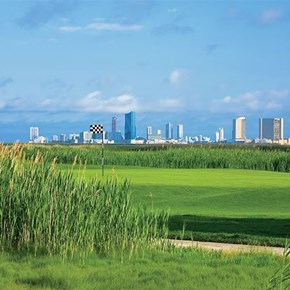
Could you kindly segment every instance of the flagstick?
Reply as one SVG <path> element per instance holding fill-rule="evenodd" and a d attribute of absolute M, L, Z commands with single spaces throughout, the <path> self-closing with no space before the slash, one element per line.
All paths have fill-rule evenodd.
<path fill-rule="evenodd" d="M 104 134 L 103 125 L 101 124 L 93 124 L 91 125 L 90 126 L 90 132 L 92 132 L 94 134 L 100 134 L 101 132 L 102 136 L 102 177 L 104 177 Z"/>
<path fill-rule="evenodd" d="M 104 177 L 104 131 L 102 131 L 102 177 Z"/>

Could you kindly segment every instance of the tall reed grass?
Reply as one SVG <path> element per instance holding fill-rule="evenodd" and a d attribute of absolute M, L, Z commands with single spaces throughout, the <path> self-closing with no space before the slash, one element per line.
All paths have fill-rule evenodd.
<path fill-rule="evenodd" d="M 167 213 L 156 214 L 148 211 L 141 206 L 136 210 L 131 207 L 128 181 L 119 182 L 115 176 L 104 181 L 95 179 L 88 183 L 84 181 L 83 174 L 84 166 L 79 166 L 79 174 L 78 178 L 73 177 L 72 170 L 78 164 L 75 156 L 71 168 L 65 174 L 54 169 L 58 157 L 50 158 L 49 154 L 43 155 L 36 151 L 28 158 L 23 146 L 16 144 L 12 146 L 0 146 L 0 231 L 1 239 L 0 244 L 3 250 L 32 252 L 36 255 L 40 253 L 46 253 L 51 255 L 59 254 L 64 258 L 80 255 L 84 259 L 90 251 L 106 254 L 116 251 L 127 251 L 131 254 L 141 247 L 147 247 L 160 238 L 166 236 L 168 217 Z"/>
<path fill-rule="evenodd" d="M 242 169 L 261 170 L 285 172 L 290 172 L 290 147 L 286 146 L 241 146 L 237 145 L 211 146 L 173 146 L 116 146 L 110 145 L 105 147 L 105 164 L 110 165 L 133 166 L 155 167 L 164 168 L 227 168 Z M 78 155 L 81 160 L 85 160 L 90 164 L 101 164 L 101 147 L 97 145 L 85 146 L 35 146 L 31 145 L 24 148 L 26 152 L 29 156 L 35 155 L 38 151 L 45 152 L 50 160 L 53 160 L 54 156 L 58 156 L 58 161 L 62 163 L 69 163 L 73 162 L 74 156 Z"/>

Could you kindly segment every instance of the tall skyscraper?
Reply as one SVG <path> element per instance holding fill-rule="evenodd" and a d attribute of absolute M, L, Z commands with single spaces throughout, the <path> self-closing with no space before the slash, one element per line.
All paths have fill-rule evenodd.
<path fill-rule="evenodd" d="M 112 117 L 112 132 L 117 132 L 117 118 L 116 117 Z"/>
<path fill-rule="evenodd" d="M 33 141 L 39 137 L 39 128 L 37 127 L 30 127 L 30 141 Z"/>
<path fill-rule="evenodd" d="M 183 138 L 183 124 L 178 124 L 177 127 L 177 138 L 178 140 L 182 140 Z"/>
<path fill-rule="evenodd" d="M 220 130 L 216 131 L 215 136 L 215 142 L 220 142 L 224 141 L 224 130 L 223 128 L 219 128 L 219 129 Z"/>
<path fill-rule="evenodd" d="M 215 142 L 219 142 L 219 131 L 216 131 L 215 134 Z"/>
<path fill-rule="evenodd" d="M 136 116 L 135 112 L 131 111 L 131 112 L 125 114 L 125 140 L 131 140 L 136 138 Z"/>
<path fill-rule="evenodd" d="M 146 136 L 148 141 L 149 138 L 152 134 L 152 126 L 148 126 L 147 129 Z"/>
<path fill-rule="evenodd" d="M 168 140 L 173 139 L 173 126 L 170 122 L 166 124 L 166 139 Z"/>
<path fill-rule="evenodd" d="M 219 128 L 219 141 L 224 141 L 224 129 L 223 128 Z"/>
<path fill-rule="evenodd" d="M 246 121 L 245 117 L 240 117 L 236 119 L 233 119 L 233 123 L 232 140 L 234 142 L 244 142 L 246 139 Z"/>
<path fill-rule="evenodd" d="M 260 119 L 259 120 L 259 138 L 262 139 L 271 139 L 272 141 L 284 139 L 284 119 L 282 118 L 262 118 Z"/>

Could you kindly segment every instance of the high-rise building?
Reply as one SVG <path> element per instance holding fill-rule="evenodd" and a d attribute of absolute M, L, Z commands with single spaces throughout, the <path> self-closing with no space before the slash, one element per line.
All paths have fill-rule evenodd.
<path fill-rule="evenodd" d="M 183 140 L 183 124 L 178 124 L 177 127 L 177 139 L 179 140 Z"/>
<path fill-rule="evenodd" d="M 39 128 L 37 127 L 30 127 L 30 141 L 33 141 L 39 137 Z"/>
<path fill-rule="evenodd" d="M 83 143 L 89 143 L 91 142 L 93 133 L 92 132 L 84 131 L 80 133 L 80 142 Z"/>
<path fill-rule="evenodd" d="M 282 118 L 262 118 L 260 119 L 259 120 L 259 138 L 262 139 L 271 139 L 272 141 L 284 139 L 284 119 Z"/>
<path fill-rule="evenodd" d="M 117 118 L 116 117 L 112 117 L 112 132 L 117 132 Z"/>
<path fill-rule="evenodd" d="M 215 136 L 215 142 L 220 142 L 224 141 L 224 130 L 223 128 L 219 128 L 219 129 L 220 130 L 216 131 Z"/>
<path fill-rule="evenodd" d="M 53 143 L 54 142 L 58 142 L 59 140 L 58 135 L 53 135 L 52 138 Z"/>
<path fill-rule="evenodd" d="M 69 136 L 69 142 L 72 143 L 78 143 L 80 138 L 80 135 L 75 133 L 70 133 Z"/>
<path fill-rule="evenodd" d="M 170 122 L 166 124 L 166 139 L 168 140 L 173 139 L 173 126 Z"/>
<path fill-rule="evenodd" d="M 62 142 L 66 142 L 66 134 L 63 133 L 61 134 L 60 135 L 59 141 Z"/>
<path fill-rule="evenodd" d="M 219 128 L 219 141 L 224 141 L 224 129 L 223 128 Z"/>
<path fill-rule="evenodd" d="M 148 126 L 147 129 L 146 135 L 147 139 L 148 140 L 152 134 L 152 126 Z"/>
<path fill-rule="evenodd" d="M 125 114 L 125 140 L 132 140 L 136 138 L 136 116 L 135 112 L 131 111 L 131 112 Z"/>
<path fill-rule="evenodd" d="M 216 131 L 215 134 L 215 142 L 219 142 L 219 131 Z"/>
<path fill-rule="evenodd" d="M 233 123 L 232 140 L 234 142 L 245 142 L 246 138 L 246 121 L 245 117 L 240 117 L 236 119 L 233 119 Z"/>

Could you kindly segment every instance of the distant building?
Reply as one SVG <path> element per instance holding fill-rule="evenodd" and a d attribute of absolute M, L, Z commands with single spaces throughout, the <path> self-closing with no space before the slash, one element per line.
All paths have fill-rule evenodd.
<path fill-rule="evenodd" d="M 216 143 L 219 142 L 219 131 L 216 131 L 215 134 L 215 141 Z"/>
<path fill-rule="evenodd" d="M 147 141 L 149 139 L 152 134 L 152 127 L 150 126 L 147 127 L 146 135 Z"/>
<path fill-rule="evenodd" d="M 170 122 L 166 124 L 166 139 L 168 140 L 173 139 L 173 126 Z"/>
<path fill-rule="evenodd" d="M 246 140 L 246 121 L 245 117 L 240 117 L 236 119 L 233 119 L 233 123 L 232 140 L 234 142 L 245 142 Z"/>
<path fill-rule="evenodd" d="M 110 141 L 114 141 L 114 143 L 118 143 L 124 140 L 124 139 L 120 131 L 116 132 L 108 132 L 108 140 Z"/>
<path fill-rule="evenodd" d="M 269 139 L 273 141 L 284 139 L 284 119 L 282 118 L 263 118 L 259 119 L 259 139 Z"/>
<path fill-rule="evenodd" d="M 69 135 L 69 142 L 71 143 L 75 143 L 75 144 L 79 142 L 80 135 L 78 134 L 72 133 L 70 134 Z"/>
<path fill-rule="evenodd" d="M 48 142 L 47 138 L 43 136 L 39 136 L 39 137 L 33 140 L 32 142 L 35 143 L 47 143 Z"/>
<path fill-rule="evenodd" d="M 61 134 L 60 135 L 59 141 L 62 142 L 66 142 L 66 134 L 63 133 Z"/>
<path fill-rule="evenodd" d="M 135 112 L 131 111 L 131 112 L 125 114 L 125 140 L 132 140 L 136 138 L 136 116 Z"/>
<path fill-rule="evenodd" d="M 39 128 L 37 127 L 30 127 L 30 141 L 35 141 L 33 140 L 38 139 L 39 135 Z"/>
<path fill-rule="evenodd" d="M 52 138 L 53 143 L 54 142 L 58 142 L 59 140 L 58 135 L 53 135 Z"/>
<path fill-rule="evenodd" d="M 219 141 L 221 142 L 225 140 L 224 135 L 224 129 L 223 128 L 219 128 Z"/>
<path fill-rule="evenodd" d="M 178 124 L 177 127 L 177 140 L 183 140 L 183 124 Z"/>
<path fill-rule="evenodd" d="M 93 136 L 92 132 L 84 131 L 80 133 L 80 138 L 79 136 L 80 142 L 81 143 L 91 143 L 92 139 L 92 134 Z"/>
<path fill-rule="evenodd" d="M 157 133 L 155 134 L 154 135 L 151 129 L 151 134 L 149 134 L 147 140 L 152 141 L 156 141 L 154 142 L 162 140 L 162 134 L 161 130 L 157 130 Z M 152 129 L 151 126 L 150 128 Z"/>
<path fill-rule="evenodd" d="M 112 132 L 117 132 L 117 118 L 116 117 L 112 117 Z"/>
<path fill-rule="evenodd" d="M 215 136 L 215 142 L 220 142 L 224 141 L 224 130 L 223 128 L 219 128 L 219 129 L 220 130 L 216 131 Z"/>
<path fill-rule="evenodd" d="M 108 141 L 108 142 L 113 143 L 123 143 L 121 142 L 125 139 L 124 138 L 119 130 L 118 132 L 117 129 L 117 117 L 112 117 L 112 125 L 111 132 L 106 132 L 105 137 Z M 103 137 L 99 134 L 96 134 L 92 136 L 95 140 L 95 137 L 99 137 L 99 139 Z"/>

